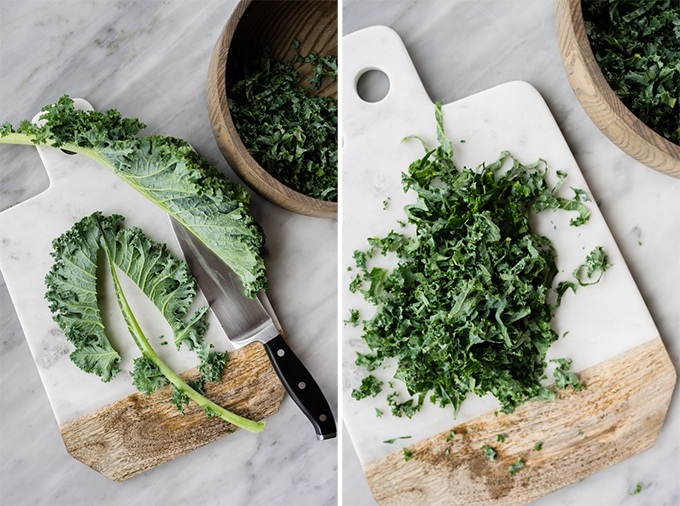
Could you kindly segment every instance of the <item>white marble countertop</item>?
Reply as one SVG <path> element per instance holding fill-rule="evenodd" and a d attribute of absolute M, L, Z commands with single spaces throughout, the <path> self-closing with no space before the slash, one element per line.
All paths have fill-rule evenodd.
<path fill-rule="evenodd" d="M 542 94 L 558 123 L 605 218 L 643 296 L 676 368 L 680 360 L 680 181 L 648 169 L 626 155 L 599 132 L 582 109 L 570 88 L 560 59 L 555 32 L 554 2 L 550 0 L 343 0 L 343 35 L 374 25 L 389 25 L 401 36 L 431 99 L 449 103 L 511 80 L 528 81 Z M 537 501 L 536 505 L 680 505 L 680 486 L 676 476 L 680 463 L 680 406 L 677 389 L 664 427 L 655 447 Z M 342 495 L 344 504 L 355 506 L 375 504 L 346 431 L 342 451 Z M 639 481 L 643 491 L 630 496 Z"/>
<path fill-rule="evenodd" d="M 208 1 L 154 0 L 142 1 L 74 0 L 55 2 L 44 0 L 0 0 L 0 121 L 16 122 L 31 117 L 44 105 L 55 101 L 63 94 L 86 98 L 98 109 L 114 108 L 149 125 L 146 132 L 182 137 L 214 165 L 234 177 L 216 145 L 206 111 L 205 85 L 211 51 L 237 0 Z M 328 505 L 338 503 L 338 439 L 318 442 L 310 423 L 287 395 L 279 412 L 269 418 L 265 433 L 253 435 L 243 430 L 121 483 L 112 482 L 70 456 L 63 445 L 57 425 L 3 280 L 0 292 L 0 505 L 21 505 L 218 504 L 241 505 L 283 504 Z M 253 195 L 251 211 L 267 233 L 267 264 L 270 286 L 269 297 L 293 349 L 315 377 L 334 407 L 337 402 L 337 221 L 293 215 Z M 0 211 L 43 192 L 50 185 L 35 148 L 3 145 L 0 149 Z"/>

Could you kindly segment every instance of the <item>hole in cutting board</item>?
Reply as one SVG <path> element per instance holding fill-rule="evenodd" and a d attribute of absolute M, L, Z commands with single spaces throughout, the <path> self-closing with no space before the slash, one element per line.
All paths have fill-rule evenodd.
<path fill-rule="evenodd" d="M 390 88 L 390 80 L 386 73 L 377 69 L 371 69 L 360 75 L 357 81 L 356 86 L 357 93 L 363 101 L 371 103 L 379 102 L 385 98 L 389 92 Z"/>

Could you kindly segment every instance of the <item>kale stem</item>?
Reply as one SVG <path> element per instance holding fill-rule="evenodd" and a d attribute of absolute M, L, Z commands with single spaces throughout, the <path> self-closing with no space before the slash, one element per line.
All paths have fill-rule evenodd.
<path fill-rule="evenodd" d="M 27 135 L 22 133 L 12 132 L 4 135 L 0 135 L 0 143 L 5 144 L 31 145 L 34 145 L 33 138 Z"/>
<path fill-rule="evenodd" d="M 42 145 L 50 147 L 53 147 L 54 139 L 45 139 L 41 142 L 36 142 L 35 135 L 18 132 L 10 132 L 3 135 L 0 132 L 0 144 L 31 145 L 38 146 Z M 115 169 L 107 159 L 99 154 L 95 149 L 84 147 L 74 143 L 63 143 L 57 148 L 67 151 L 83 155 L 103 165 L 115 173 Z"/>

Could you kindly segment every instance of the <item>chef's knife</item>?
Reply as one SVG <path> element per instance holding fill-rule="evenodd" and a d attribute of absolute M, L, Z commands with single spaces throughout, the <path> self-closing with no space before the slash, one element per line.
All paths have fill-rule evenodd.
<path fill-rule="evenodd" d="M 336 425 L 332 412 L 322 391 L 307 369 L 289 347 L 260 299 L 271 308 L 263 291 L 258 295 L 261 299 L 245 297 L 239 277 L 222 260 L 198 240 L 178 222 L 171 217 L 171 223 L 190 270 L 196 279 L 212 310 L 222 326 L 228 338 L 235 348 L 240 348 L 257 341 L 262 342 L 273 365 L 286 390 L 313 425 L 319 441 L 336 437 Z"/>

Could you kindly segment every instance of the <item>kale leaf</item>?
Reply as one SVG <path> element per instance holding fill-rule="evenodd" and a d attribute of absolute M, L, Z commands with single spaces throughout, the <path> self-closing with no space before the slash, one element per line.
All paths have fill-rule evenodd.
<path fill-rule="evenodd" d="M 166 246 L 148 239 L 139 228 L 126 229 L 121 226 L 124 217 L 117 215 L 105 216 L 98 211 L 79 221 L 69 230 L 54 240 L 52 255 L 55 261 L 45 279 L 47 290 L 45 295 L 54 319 L 75 348 L 70 357 L 74 364 L 86 372 L 96 374 L 106 383 L 118 374 L 121 357 L 109 341 L 99 308 L 97 284 L 100 252 L 104 252 L 120 309 L 132 338 L 141 353 L 135 360 L 131 375 L 133 383 L 138 390 L 148 395 L 167 385 L 172 385 L 171 402 L 182 412 L 190 400 L 194 400 L 210 416 L 216 415 L 228 422 L 252 432 L 260 432 L 265 422 L 255 422 L 230 412 L 201 395 L 203 381 L 218 382 L 227 359 L 226 353 L 211 351 L 209 344 L 202 341 L 207 325 L 207 307 L 200 308 L 190 315 L 190 307 L 195 295 L 195 282 L 185 263 L 174 258 Z M 187 383 L 158 356 L 139 325 L 123 291 L 118 271 L 128 276 L 154 304 L 170 325 L 178 349 L 183 344 L 196 352 L 202 377 L 196 382 Z"/>
<path fill-rule="evenodd" d="M 4 124 L 0 130 L 0 143 L 31 144 L 48 145 L 90 157 L 115 173 L 139 192 L 178 220 L 237 273 L 242 282 L 246 295 L 254 298 L 258 291 L 268 286 L 263 258 L 264 248 L 264 233 L 248 212 L 250 198 L 245 188 L 232 181 L 196 153 L 187 142 L 177 138 L 160 136 L 138 137 L 138 133 L 146 126 L 136 119 L 124 118 L 114 109 L 103 112 L 77 110 L 71 98 L 64 94 L 55 104 L 45 106 L 42 110 L 41 122 L 36 125 L 24 119 L 16 130 L 10 124 Z"/>

